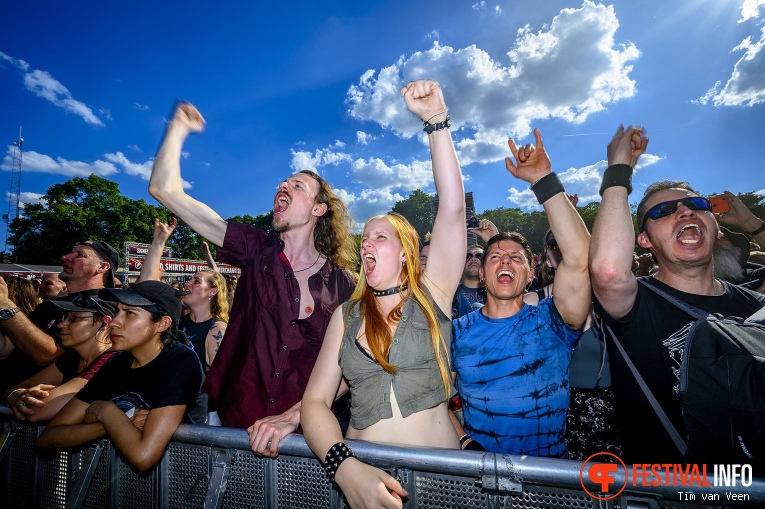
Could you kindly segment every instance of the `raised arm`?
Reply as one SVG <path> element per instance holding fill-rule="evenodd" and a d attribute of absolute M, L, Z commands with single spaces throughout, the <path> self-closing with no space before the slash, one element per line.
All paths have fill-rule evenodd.
<path fill-rule="evenodd" d="M 430 252 L 424 274 L 424 280 L 435 300 L 444 313 L 450 316 L 452 300 L 464 268 L 466 252 L 466 219 L 463 182 L 460 167 L 448 127 L 432 131 L 428 136 L 430 146 L 434 179 L 439 199 L 438 209 L 432 232 Z M 409 109 L 423 121 L 432 125 L 447 122 L 447 110 L 440 87 L 434 80 L 419 80 L 408 84 L 401 92 Z"/>
<path fill-rule="evenodd" d="M 218 268 L 216 263 L 211 253 L 208 243 L 203 240 L 201 244 L 201 249 L 204 255 L 206 261 L 210 269 L 217 272 Z"/>
<path fill-rule="evenodd" d="M 593 290 L 599 302 L 611 316 L 618 319 L 627 315 L 632 308 L 637 294 L 637 282 L 632 270 L 635 235 L 628 198 L 631 187 L 631 174 L 639 156 L 645 151 L 648 141 L 641 128 L 631 127 L 626 130 L 621 125 L 608 146 L 608 165 L 601 190 L 602 200 L 593 228 L 590 252 L 590 266 Z"/>
<path fill-rule="evenodd" d="M 171 223 L 164 223 L 155 218 L 154 223 L 155 227 L 151 244 L 144 259 L 137 282 L 152 280 L 160 280 L 161 276 L 161 272 L 160 262 L 167 240 L 169 239 L 177 225 L 177 219 L 173 218 Z"/>
<path fill-rule="evenodd" d="M 765 246 L 765 221 L 755 216 L 741 200 L 738 196 L 726 190 L 723 195 L 727 198 L 730 207 L 730 211 L 720 214 L 714 214 L 718 221 L 724 224 L 738 227 L 747 233 L 761 246 Z"/>
<path fill-rule="evenodd" d="M 338 422 L 331 410 L 331 406 L 338 393 L 338 388 L 341 384 L 342 374 L 338 359 L 344 328 L 342 311 L 339 307 L 331 317 L 323 344 L 302 399 L 301 422 L 306 442 L 319 460 L 323 462 L 328 452 L 333 445 L 343 441 L 342 433 Z M 340 464 L 334 478 L 352 507 L 394 507 L 406 493 L 395 479 L 383 471 L 361 462 L 355 458 L 348 458 Z"/>
<path fill-rule="evenodd" d="M 591 301 L 588 265 L 588 256 L 590 236 L 583 221 L 565 191 L 557 176 L 552 173 L 550 159 L 546 152 L 540 131 L 534 128 L 535 146 L 527 145 L 518 149 L 513 140 L 509 140 L 508 144 L 515 159 L 515 164 L 510 157 L 506 158 L 506 168 L 514 176 L 531 184 L 538 199 L 545 209 L 551 229 L 560 248 L 563 259 L 556 272 L 554 304 L 566 323 L 579 329 L 585 321 L 589 312 Z"/>
<path fill-rule="evenodd" d="M 180 160 L 183 143 L 190 133 L 198 133 L 204 129 L 205 121 L 194 105 L 184 102 L 178 102 L 166 130 L 164 138 L 156 156 L 149 185 L 149 191 L 151 195 L 203 237 L 219 246 L 223 244 L 227 224 L 217 213 L 208 206 L 187 195 L 183 188 L 180 170 Z"/>
<path fill-rule="evenodd" d="M 30 357 L 38 365 L 47 365 L 63 353 L 63 349 L 57 345 L 53 338 L 37 327 L 17 306 L 9 297 L 7 284 L 4 279 L 0 276 L 0 309 L 18 308 L 16 314 L 8 319 L 0 321 L 0 329 L 12 341 L 14 345 Z"/>

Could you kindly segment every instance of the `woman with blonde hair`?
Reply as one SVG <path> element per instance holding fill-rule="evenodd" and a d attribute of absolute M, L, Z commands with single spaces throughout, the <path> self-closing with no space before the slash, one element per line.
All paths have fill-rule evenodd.
<path fill-rule="evenodd" d="M 186 293 L 182 298 L 182 302 L 191 312 L 181 318 L 181 329 L 185 332 L 200 360 L 206 373 L 213 361 L 224 335 L 229 317 L 229 302 L 227 298 L 227 288 L 226 281 L 221 273 L 211 270 L 198 271 L 185 285 Z"/>
<path fill-rule="evenodd" d="M 450 122 L 439 86 L 433 80 L 408 83 L 402 90 L 407 107 L 424 121 L 430 144 L 435 187 L 440 199 L 430 244 L 432 248 L 425 269 L 420 267 L 418 234 L 406 219 L 395 213 L 372 217 L 364 227 L 360 252 L 362 263 L 359 282 L 350 300 L 333 314 L 318 358 L 303 398 L 301 421 L 307 442 L 318 458 L 324 462 L 329 478 L 341 488 L 351 507 L 401 507 L 401 498 L 407 493 L 396 480 L 383 471 L 358 461 L 342 439 L 341 429 L 330 408 L 344 378 L 351 389 L 351 417 L 347 438 L 409 445 L 459 448 L 459 439 L 446 406 L 452 392 L 447 340 L 451 331 L 451 302 L 463 269 L 466 252 L 466 234 L 464 193 L 461 173 L 449 131 Z"/>

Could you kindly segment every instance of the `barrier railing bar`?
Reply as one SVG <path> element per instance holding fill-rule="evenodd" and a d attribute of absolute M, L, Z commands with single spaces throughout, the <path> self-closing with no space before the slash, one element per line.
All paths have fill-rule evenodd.
<path fill-rule="evenodd" d="M 221 509 L 223 502 L 223 498 L 226 490 L 228 478 L 230 470 L 230 464 L 231 454 L 226 450 L 213 449 L 212 454 L 212 474 L 210 477 L 206 498 L 204 504 L 204 509 Z"/>
<path fill-rule="evenodd" d="M 400 474 L 411 482 L 415 472 L 442 474 L 465 477 L 468 484 L 472 478 L 476 486 L 482 488 L 491 501 L 496 495 L 519 493 L 527 486 L 539 485 L 581 491 L 580 470 L 581 462 L 557 459 L 505 455 L 482 452 L 416 447 L 404 447 L 349 440 L 347 442 L 362 461 Z M 678 500 L 678 491 L 696 494 L 696 505 L 704 499 L 699 494 L 716 494 L 728 505 L 765 506 L 765 479 L 754 479 L 750 486 L 737 488 L 750 496 L 748 501 L 727 500 L 725 496 L 733 487 L 717 486 L 640 486 L 632 487 L 632 468 L 628 466 L 626 472 L 620 465 L 614 475 L 617 486 L 626 483 L 621 505 L 625 506 L 629 503 L 645 506 L 648 501 L 667 500 L 695 504 L 687 499 Z M 249 451 L 249 442 L 246 430 L 216 427 L 181 425 L 173 436 L 173 441 L 210 448 L 230 451 L 227 459 L 211 463 L 208 496 L 212 507 L 220 507 L 231 458 L 235 450 Z M 278 461 L 265 461 L 265 478 L 264 505 L 274 508 L 278 502 Z M 280 443 L 279 452 L 284 457 L 308 458 L 317 461 L 301 435 L 290 435 Z M 167 501 L 167 474 L 154 485 L 164 490 L 155 502 Z M 113 481 L 117 472 L 117 456 L 112 448 L 109 455 L 110 461 L 109 476 Z M 341 499 L 337 490 L 331 490 L 331 507 L 342 507 Z M 8 408 L 0 407 L 0 417 L 6 416 L 13 422 L 13 415 Z M 597 491 L 597 486 L 586 480 L 585 486 L 592 492 Z M 112 491 L 111 503 L 114 508 L 117 501 L 116 492 Z M 711 472 L 707 479 L 712 484 Z M 166 464 L 159 468 L 167 470 Z"/>
<path fill-rule="evenodd" d="M 85 499 L 97 466 L 104 450 L 109 440 L 103 439 L 89 446 L 86 454 L 82 461 L 82 465 L 78 473 L 69 495 L 67 498 L 66 507 L 74 509 L 80 509 Z"/>

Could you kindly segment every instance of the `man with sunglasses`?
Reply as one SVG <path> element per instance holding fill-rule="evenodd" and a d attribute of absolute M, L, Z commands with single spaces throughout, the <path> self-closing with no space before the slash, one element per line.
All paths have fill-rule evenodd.
<path fill-rule="evenodd" d="M 114 274 L 120 263 L 119 253 L 106 242 L 88 240 L 78 245 L 69 253 L 61 257 L 63 270 L 58 277 L 67 284 L 68 295 L 42 302 L 28 317 L 22 313 L 18 313 L 18 306 L 8 297 L 8 289 L 4 280 L 0 277 L 0 329 L 14 339 L 14 344 L 40 366 L 47 365 L 60 356 L 64 351 L 61 346 L 57 326 L 63 314 L 63 310 L 51 301 L 72 301 L 86 297 L 105 287 L 114 287 Z"/>
<path fill-rule="evenodd" d="M 684 429 L 679 398 L 679 373 L 685 341 L 694 319 L 637 281 L 631 270 L 635 237 L 628 198 L 631 187 L 632 170 L 649 143 L 642 129 L 620 127 L 608 146 L 608 165 L 601 189 L 602 200 L 593 229 L 590 253 L 590 265 L 597 312 L 612 329 L 672 423 L 683 436 Z M 708 200 L 699 196 L 686 182 L 666 180 L 654 183 L 647 188 L 637 210 L 637 244 L 650 251 L 658 263 L 658 273 L 645 279 L 651 284 L 702 310 L 727 316 L 749 316 L 765 305 L 765 296 L 739 288 L 714 278 L 713 251 L 719 229 Z M 614 344 L 609 338 L 612 382 L 617 402 L 617 417 L 624 441 L 624 450 L 620 457 L 627 463 L 682 463 L 683 459 Z M 753 233 L 760 234 L 761 223 L 752 226 Z"/>

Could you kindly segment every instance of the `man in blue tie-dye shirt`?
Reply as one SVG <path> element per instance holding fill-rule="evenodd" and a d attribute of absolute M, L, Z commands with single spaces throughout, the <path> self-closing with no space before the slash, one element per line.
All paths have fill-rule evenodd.
<path fill-rule="evenodd" d="M 526 239 L 518 233 L 499 233 L 488 241 L 480 274 L 486 285 L 487 295 L 484 307 L 454 321 L 451 360 L 462 402 L 466 435 L 461 440 L 463 447 L 476 448 L 473 440 L 489 451 L 510 454 L 561 457 L 565 454 L 565 420 L 569 396 L 569 368 L 572 351 L 590 309 L 590 282 L 588 268 L 589 233 L 551 168 L 539 131 L 535 130 L 536 145 L 517 148 L 511 139 L 508 143 L 516 161 L 506 158 L 507 169 L 516 177 L 531 183 L 538 200 L 544 207 L 563 257 L 555 278 L 555 297 L 542 300 L 538 306 L 526 306 L 522 297 L 533 276 L 532 254 Z"/>

